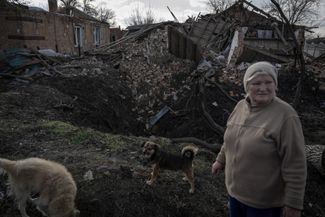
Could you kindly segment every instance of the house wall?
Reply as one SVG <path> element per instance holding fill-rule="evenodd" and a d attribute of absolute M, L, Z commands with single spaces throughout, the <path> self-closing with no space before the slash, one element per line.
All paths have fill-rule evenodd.
<path fill-rule="evenodd" d="M 79 54 L 79 48 L 75 46 L 74 39 L 74 26 L 78 25 L 81 26 L 84 32 L 83 45 L 80 50 L 82 52 L 96 47 L 94 40 L 94 35 L 93 31 L 95 26 L 100 26 L 101 30 L 101 37 L 100 44 L 107 43 L 109 42 L 109 25 L 98 22 L 80 19 L 62 14 L 18 9 L 8 9 L 5 11 L 1 11 L 0 16 L 0 22 L 2 25 L 4 30 L 0 36 L 0 49 L 19 47 L 25 47 L 33 49 L 52 49 L 61 53 L 72 54 L 76 55 Z"/>
<path fill-rule="evenodd" d="M 284 50 L 286 48 L 283 43 L 280 39 L 273 39 L 249 38 L 245 38 L 245 44 L 251 46 L 267 50 L 272 49 L 279 50 L 283 49 Z M 294 44 L 293 40 L 287 40 L 287 43 L 291 45 L 292 48 L 294 45 Z"/>
<path fill-rule="evenodd" d="M 227 60 L 227 64 L 228 66 L 232 66 L 235 65 L 236 62 L 239 57 L 243 51 L 244 49 L 244 36 L 247 30 L 247 28 L 243 27 L 241 28 L 239 28 L 235 31 L 234 36 L 231 43 L 230 49 Z"/>
<path fill-rule="evenodd" d="M 119 28 L 110 28 L 110 42 L 113 42 L 123 37 L 123 35 L 127 32 L 125 31 L 124 31 Z"/>
<path fill-rule="evenodd" d="M 286 39 L 287 46 L 284 46 L 283 42 L 278 38 L 270 37 L 266 34 L 262 34 L 252 37 L 248 31 L 250 27 L 241 27 L 236 29 L 231 45 L 230 50 L 227 61 L 227 66 L 233 66 L 239 62 L 249 62 L 261 60 L 281 62 L 287 62 L 290 55 L 293 55 L 293 51 L 294 43 L 292 39 Z M 250 35 L 249 37 L 246 36 Z"/>
<path fill-rule="evenodd" d="M 193 40 L 177 30 L 177 29 L 171 26 L 168 26 L 168 46 L 169 52 L 177 57 L 178 57 L 195 61 L 198 64 L 202 57 L 202 55 L 201 51 L 199 47 Z"/>

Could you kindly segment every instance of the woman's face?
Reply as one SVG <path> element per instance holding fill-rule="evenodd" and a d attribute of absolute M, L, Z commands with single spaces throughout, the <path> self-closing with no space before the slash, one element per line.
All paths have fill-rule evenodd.
<path fill-rule="evenodd" d="M 247 83 L 248 95 L 249 98 L 252 106 L 256 106 L 265 105 L 271 102 L 275 95 L 276 88 L 275 83 L 273 79 L 270 75 L 259 75 L 257 76 Z"/>

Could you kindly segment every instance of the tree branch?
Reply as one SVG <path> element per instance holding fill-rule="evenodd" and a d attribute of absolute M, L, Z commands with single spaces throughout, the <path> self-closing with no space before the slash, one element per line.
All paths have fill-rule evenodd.
<path fill-rule="evenodd" d="M 297 89 L 295 95 L 295 97 L 293 103 L 293 107 L 297 107 L 298 104 L 300 100 L 302 90 L 303 82 L 303 81 L 305 77 L 305 62 L 304 57 L 302 51 L 302 49 L 297 40 L 291 25 L 289 21 L 281 9 L 280 5 L 274 0 L 271 0 L 271 1 L 275 6 L 279 12 L 281 16 L 285 21 L 289 29 L 291 35 L 293 39 L 295 45 L 298 58 L 299 58 L 301 73 L 299 80 L 297 84 Z"/>
<path fill-rule="evenodd" d="M 224 128 L 217 124 L 213 119 L 209 113 L 207 112 L 205 104 L 205 93 L 203 85 L 203 79 L 200 79 L 199 82 L 199 89 L 201 96 L 201 107 L 203 111 L 203 114 L 207 121 L 213 131 L 220 135 L 223 135 L 224 133 Z"/>

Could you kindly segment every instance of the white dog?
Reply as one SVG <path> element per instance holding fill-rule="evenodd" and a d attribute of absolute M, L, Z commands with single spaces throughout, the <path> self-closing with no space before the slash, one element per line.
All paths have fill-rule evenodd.
<path fill-rule="evenodd" d="M 38 158 L 28 158 L 23 160 L 13 161 L 4 158 L 0 158 L 0 168 L 4 169 L 8 174 L 11 193 L 15 196 L 22 217 L 29 217 L 27 214 L 25 209 L 27 200 L 30 199 L 37 207 L 37 208 L 43 215 L 51 217 L 75 217 L 79 215 L 79 210 L 75 209 L 75 199 L 77 191 L 76 185 L 71 175 L 64 166 L 58 163 Z M 37 198 L 31 198 L 32 195 Z"/>

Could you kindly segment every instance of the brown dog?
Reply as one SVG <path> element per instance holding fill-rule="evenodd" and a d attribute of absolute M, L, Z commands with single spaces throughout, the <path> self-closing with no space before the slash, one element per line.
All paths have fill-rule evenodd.
<path fill-rule="evenodd" d="M 79 215 L 79 210 L 75 209 L 75 200 L 77 189 L 76 185 L 71 175 L 64 166 L 58 163 L 38 158 L 28 158 L 23 160 L 13 161 L 6 159 L 0 158 L 0 168 L 4 169 L 8 174 L 11 193 L 15 196 L 22 217 L 28 217 L 25 209 L 27 200 L 30 199 L 37 207 L 37 208 L 43 215 L 51 217 L 75 217 Z M 30 197 L 34 194 L 34 198 Z"/>
<path fill-rule="evenodd" d="M 180 170 L 184 172 L 185 176 L 182 180 L 187 180 L 190 184 L 191 187 L 189 191 L 190 193 L 194 193 L 195 189 L 194 180 L 194 175 L 192 162 L 194 157 L 197 152 L 198 148 L 190 145 L 183 148 L 181 154 L 182 155 L 176 155 L 163 151 L 158 144 L 150 141 L 146 141 L 143 146 L 143 150 L 144 158 L 150 162 L 154 163 L 153 170 L 151 174 L 151 179 L 146 182 L 148 185 L 152 185 L 156 179 L 161 169 L 176 170 Z"/>

